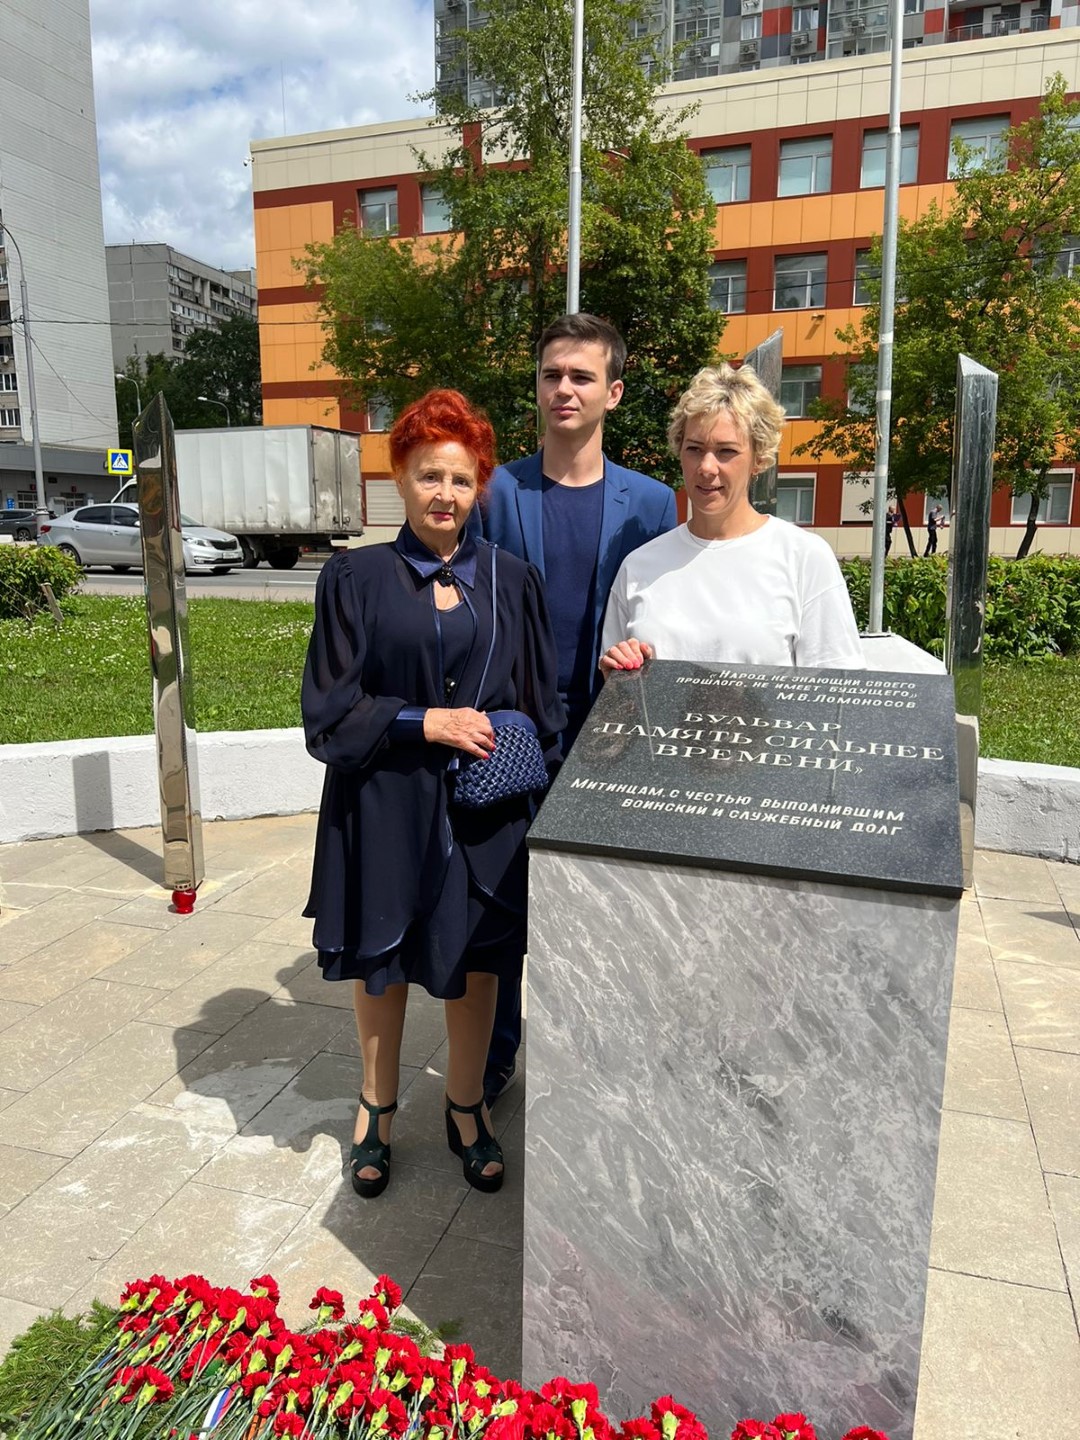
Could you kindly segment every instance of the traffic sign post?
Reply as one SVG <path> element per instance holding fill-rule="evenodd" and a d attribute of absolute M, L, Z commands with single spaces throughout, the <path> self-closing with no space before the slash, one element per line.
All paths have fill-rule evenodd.
<path fill-rule="evenodd" d="M 129 449 L 111 449 L 107 452 L 106 471 L 110 476 L 121 477 L 130 477 L 134 474 L 133 459 L 133 452 Z"/>

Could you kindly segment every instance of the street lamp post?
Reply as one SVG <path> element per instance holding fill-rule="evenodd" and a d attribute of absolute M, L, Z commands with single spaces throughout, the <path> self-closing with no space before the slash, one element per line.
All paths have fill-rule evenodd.
<path fill-rule="evenodd" d="M 230 413 L 228 407 L 225 403 L 208 396 L 200 395 L 196 397 L 199 402 L 204 403 L 209 403 L 219 406 L 226 412 L 226 424 L 231 427 L 231 422 Z"/>
<path fill-rule="evenodd" d="M 885 520 L 889 483 L 899 184 L 901 151 L 901 108 L 903 0 L 890 0 L 890 29 L 891 33 L 889 125 L 887 139 L 882 240 L 882 261 L 879 321 L 873 514 L 868 629 L 870 635 L 883 634 L 883 603 L 885 547 Z"/>
<path fill-rule="evenodd" d="M 34 464 L 36 501 L 36 517 L 39 522 L 49 519 L 49 510 L 46 502 L 38 418 L 31 332 L 29 315 L 27 282 L 22 254 L 16 239 L 7 225 L 0 225 L 0 244 L 10 240 L 19 259 L 21 314 L 26 354 L 27 386 L 30 405 L 30 422 Z"/>
<path fill-rule="evenodd" d="M 584 0 L 572 0 L 573 12 L 571 146 L 569 181 L 569 194 L 566 309 L 568 314 L 579 311 L 580 277 L 581 207 L 582 174 L 581 169 L 582 108 L 584 32 Z"/>
<path fill-rule="evenodd" d="M 135 417 L 132 422 L 132 442 L 134 447 L 134 438 L 135 426 L 142 411 L 140 387 L 136 379 L 132 376 L 124 373 L 116 372 L 114 377 L 118 381 L 132 383 L 136 390 L 136 403 L 137 407 Z"/>

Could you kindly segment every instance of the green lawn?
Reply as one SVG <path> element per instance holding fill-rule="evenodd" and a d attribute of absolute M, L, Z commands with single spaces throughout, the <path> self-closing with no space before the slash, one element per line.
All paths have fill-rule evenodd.
<path fill-rule="evenodd" d="M 66 622 L 59 631 L 46 615 L 31 625 L 21 621 L 0 621 L 0 743 L 151 733 L 152 723 L 145 612 L 143 598 L 74 596 L 64 601 Z M 190 601 L 190 641 L 198 728 L 205 730 L 242 730 L 299 725 L 299 684 L 313 609 L 310 603 L 198 599 Z M 1080 767 L 1080 658 L 988 664 L 984 676 L 983 755 Z"/>
<path fill-rule="evenodd" d="M 146 614 L 143 596 L 111 597 L 73 595 L 64 601 L 65 623 L 59 630 L 46 614 L 32 625 L 16 620 L 0 622 L 0 743 L 10 743 L 149 733 L 153 730 Z M 240 730 L 299 725 L 299 687 L 314 610 L 311 603 L 200 599 L 190 601 L 189 633 L 197 724 L 203 730 Z"/>

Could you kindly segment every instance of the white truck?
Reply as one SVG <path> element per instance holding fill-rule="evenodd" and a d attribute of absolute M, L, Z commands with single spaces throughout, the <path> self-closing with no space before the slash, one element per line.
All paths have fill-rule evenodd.
<path fill-rule="evenodd" d="M 359 435 L 316 426 L 291 425 L 175 431 L 180 507 L 192 520 L 238 536 L 247 569 L 265 559 L 273 568 L 289 569 L 297 563 L 301 548 L 343 543 L 364 531 Z M 128 481 L 113 501 L 135 501 L 135 481 Z"/>

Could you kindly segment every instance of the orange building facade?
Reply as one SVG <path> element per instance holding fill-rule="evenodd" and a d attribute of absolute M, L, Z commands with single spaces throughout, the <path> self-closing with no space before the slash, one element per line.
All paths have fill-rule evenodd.
<path fill-rule="evenodd" d="M 779 462 L 779 513 L 820 532 L 840 555 L 869 554 L 870 524 L 861 507 L 870 494 L 870 484 L 851 480 L 839 464 L 811 463 L 793 453 L 815 428 L 804 412 L 815 395 L 840 395 L 846 378 L 836 333 L 860 314 L 860 272 L 873 235 L 882 231 L 884 143 L 888 111 L 888 56 L 871 55 L 671 85 L 659 103 L 674 107 L 697 101 L 689 143 L 703 156 L 716 204 L 713 299 L 729 315 L 721 346 L 726 354 L 741 355 L 777 328 L 783 330 L 785 406 L 790 414 Z M 364 432 L 363 457 L 368 525 L 376 530 L 400 523 L 389 471 L 383 414 L 350 409 L 340 380 L 321 358 L 323 340 L 314 296 L 304 287 L 295 262 L 311 242 L 324 241 L 359 215 L 408 237 L 436 231 L 442 225 L 437 198 L 416 171 L 412 145 L 437 158 L 450 138 L 422 119 L 252 143 L 255 225 L 265 424 L 311 423 Z M 990 154 L 1004 129 L 1035 114 L 1048 79 L 1060 71 L 1071 94 L 1080 94 L 1080 32 L 1072 28 L 904 52 L 900 213 L 911 219 L 950 197 L 951 141 L 958 136 Z M 1080 553 L 1080 490 L 1073 465 L 1056 467 L 1035 547 L 1050 553 Z M 1015 553 L 1030 502 L 999 489 L 992 500 L 991 547 L 995 553 Z M 917 534 L 935 497 L 911 496 L 906 507 Z"/>

